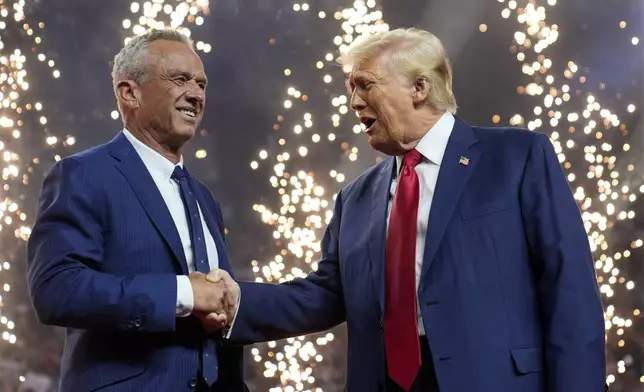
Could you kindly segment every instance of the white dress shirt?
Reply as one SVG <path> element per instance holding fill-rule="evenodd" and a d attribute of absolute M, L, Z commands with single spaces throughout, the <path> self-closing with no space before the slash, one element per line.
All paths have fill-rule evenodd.
<path fill-rule="evenodd" d="M 416 279 L 416 291 L 418 290 L 423 260 L 429 215 L 438 177 L 440 166 L 456 119 L 447 111 L 419 142 L 416 148 L 423 156 L 422 160 L 415 168 L 419 178 L 419 190 L 420 194 L 418 212 L 415 273 Z M 403 156 L 396 156 L 396 174 L 391 183 L 388 209 L 387 228 L 389 225 L 389 218 L 395 192 L 398 184 L 398 180 L 402 167 Z M 420 335 L 426 335 L 417 301 L 418 325 Z"/>
<path fill-rule="evenodd" d="M 190 232 L 184 204 L 182 200 L 179 184 L 171 178 L 176 165 L 139 140 L 124 128 L 123 133 L 133 146 L 147 168 L 159 191 L 173 219 L 181 241 L 187 264 L 190 273 L 195 271 Z M 188 276 L 177 275 L 177 293 L 176 316 L 183 317 L 190 315 L 194 306 L 194 300 L 192 288 Z M 219 268 L 218 252 L 213 237 L 204 219 L 201 208 L 199 208 L 200 217 L 204 232 L 207 252 L 210 269 Z M 183 157 L 177 165 L 183 168 Z"/>

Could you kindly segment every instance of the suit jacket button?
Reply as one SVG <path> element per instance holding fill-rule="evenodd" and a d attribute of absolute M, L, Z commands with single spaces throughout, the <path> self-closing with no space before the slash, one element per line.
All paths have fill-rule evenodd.
<path fill-rule="evenodd" d="M 195 379 L 191 379 L 189 382 L 189 387 L 191 388 L 195 388 L 197 384 L 197 381 Z"/>
<path fill-rule="evenodd" d="M 139 318 L 135 319 L 134 324 L 134 325 L 136 328 L 140 328 L 142 323 L 141 322 L 141 321 Z"/>
<path fill-rule="evenodd" d="M 384 325 L 383 321 L 380 321 L 379 326 L 380 331 L 382 332 L 384 329 Z"/>

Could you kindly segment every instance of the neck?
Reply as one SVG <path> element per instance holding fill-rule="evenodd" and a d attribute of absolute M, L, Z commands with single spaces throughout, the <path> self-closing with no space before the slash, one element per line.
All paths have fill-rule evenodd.
<path fill-rule="evenodd" d="M 401 144 L 401 145 L 405 151 L 409 151 L 415 148 L 421 139 L 433 128 L 443 115 L 446 112 L 442 111 L 429 110 L 424 112 L 413 121 L 409 125 L 408 129 L 413 130 L 406 135 L 405 139 Z"/>
<path fill-rule="evenodd" d="M 179 163 L 181 156 L 182 148 L 168 145 L 167 143 L 164 143 L 158 132 L 139 127 L 134 124 L 125 124 L 126 129 L 140 141 L 167 159 L 175 165 Z"/>

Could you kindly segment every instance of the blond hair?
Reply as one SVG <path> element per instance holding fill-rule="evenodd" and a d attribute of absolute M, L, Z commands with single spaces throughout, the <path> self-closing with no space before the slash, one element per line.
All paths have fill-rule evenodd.
<path fill-rule="evenodd" d="M 360 41 L 356 41 L 343 53 L 337 59 L 338 63 L 346 69 L 353 69 L 387 51 L 391 53 L 391 63 L 396 71 L 411 79 L 424 78 L 428 81 L 430 87 L 429 104 L 439 110 L 444 110 L 456 114 L 457 106 L 452 89 L 452 69 L 446 52 L 439 38 L 427 31 L 414 28 L 400 29 L 375 33 Z"/>

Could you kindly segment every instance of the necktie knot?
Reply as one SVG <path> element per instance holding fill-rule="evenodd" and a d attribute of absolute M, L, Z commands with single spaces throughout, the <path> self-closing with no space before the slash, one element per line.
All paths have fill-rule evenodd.
<path fill-rule="evenodd" d="M 174 170 L 171 176 L 172 179 L 176 181 L 180 181 L 183 179 L 187 178 L 187 174 L 185 170 L 179 166 L 175 166 Z"/>
<path fill-rule="evenodd" d="M 422 155 L 418 150 L 414 149 L 410 151 L 409 151 L 404 155 L 403 160 L 403 167 L 409 167 L 414 168 L 420 163 L 422 159 Z"/>

